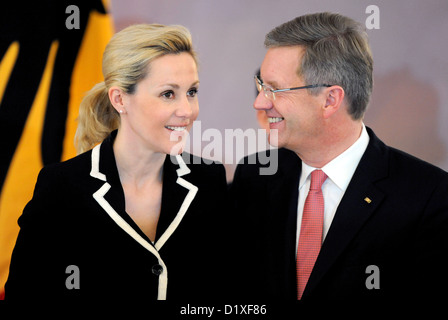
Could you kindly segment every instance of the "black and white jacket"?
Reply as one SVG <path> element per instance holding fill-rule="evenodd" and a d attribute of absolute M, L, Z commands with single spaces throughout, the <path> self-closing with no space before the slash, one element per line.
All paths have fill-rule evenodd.
<path fill-rule="evenodd" d="M 32 200 L 27 205 L 19 221 L 21 228 L 12 258 L 9 277 L 6 286 L 6 299 L 79 297 L 94 298 L 161 300 L 171 299 L 188 301 L 192 299 L 215 299 L 222 289 L 219 280 L 224 267 L 221 259 L 224 237 L 223 217 L 226 205 L 226 183 L 224 167 L 220 164 L 206 164 L 192 155 L 167 156 L 163 170 L 162 206 L 154 243 L 148 239 L 125 211 L 125 200 L 116 165 L 112 146 L 116 133 L 114 133 L 92 150 L 65 162 L 44 168 L 39 175 Z"/>

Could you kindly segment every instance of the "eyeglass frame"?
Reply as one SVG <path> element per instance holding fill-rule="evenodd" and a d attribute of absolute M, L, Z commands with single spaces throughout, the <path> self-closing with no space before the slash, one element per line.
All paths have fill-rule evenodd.
<path fill-rule="evenodd" d="M 277 89 L 269 88 L 269 85 L 264 84 L 262 80 L 260 79 L 258 75 L 254 75 L 254 79 L 256 83 L 257 91 L 260 92 L 262 91 L 259 88 L 259 87 L 263 89 L 264 94 L 267 99 L 270 99 L 269 95 L 267 91 L 271 92 L 272 96 L 272 100 L 275 100 L 275 93 L 278 92 L 283 92 L 302 89 L 307 89 L 321 87 L 330 87 L 334 85 L 324 84 L 318 84 L 296 87 L 281 89 Z"/>

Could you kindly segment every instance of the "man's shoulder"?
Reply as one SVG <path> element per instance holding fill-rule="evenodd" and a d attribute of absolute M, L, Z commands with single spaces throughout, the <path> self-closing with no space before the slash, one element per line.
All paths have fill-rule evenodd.
<path fill-rule="evenodd" d="M 371 140 L 364 156 L 365 161 L 364 164 L 370 166 L 383 167 L 385 164 L 389 174 L 401 180 L 419 182 L 417 181 L 436 179 L 448 179 L 448 173 L 442 169 L 426 161 L 399 149 L 387 145 L 377 137 L 371 129 L 367 128 Z"/>
<path fill-rule="evenodd" d="M 283 148 L 278 149 L 271 149 L 246 156 L 239 161 L 236 172 L 244 176 L 274 176 L 282 172 L 288 171 L 291 168 L 296 168 L 300 165 L 301 161 L 297 154 L 290 150 Z"/>
<path fill-rule="evenodd" d="M 280 160 L 289 162 L 294 161 L 300 161 L 296 153 L 292 151 L 285 148 L 278 149 L 270 149 L 263 151 L 255 153 L 249 155 L 244 157 L 239 161 L 238 166 L 252 165 L 263 166 L 267 166 L 267 161 L 276 158 Z"/>
<path fill-rule="evenodd" d="M 385 192 L 399 192 L 413 197 L 426 198 L 437 189 L 443 190 L 448 188 L 448 173 L 440 168 L 421 159 L 402 150 L 386 145 L 370 131 L 369 133 L 371 141 L 359 165 L 364 176 L 369 176 L 374 178 Z"/>
<path fill-rule="evenodd" d="M 404 151 L 391 147 L 389 147 L 390 157 L 389 157 L 391 169 L 394 172 L 398 174 L 406 174 L 414 177 L 423 179 L 427 180 L 436 179 L 448 179 L 448 173 L 442 169 L 422 159 L 412 155 Z"/>

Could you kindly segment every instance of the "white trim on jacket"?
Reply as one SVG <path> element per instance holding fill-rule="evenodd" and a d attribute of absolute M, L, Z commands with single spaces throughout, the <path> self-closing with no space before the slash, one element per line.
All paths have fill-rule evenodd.
<path fill-rule="evenodd" d="M 93 177 L 105 182 L 102 187 L 93 194 L 93 197 L 112 219 L 115 223 L 146 249 L 150 252 L 158 259 L 158 263 L 163 267 L 162 271 L 159 275 L 158 292 L 158 300 L 166 300 L 168 277 L 168 271 L 163 260 L 158 252 L 177 228 L 197 193 L 198 187 L 192 184 L 181 177 L 191 172 L 179 154 L 176 158 L 180 168 L 176 170 L 178 176 L 176 183 L 189 190 L 176 216 L 162 235 L 154 245 L 149 242 L 145 239 L 119 215 L 111 205 L 107 201 L 104 197 L 111 187 L 107 181 L 107 177 L 99 171 L 100 155 L 101 144 L 95 147 L 92 151 L 92 168 L 90 174 Z"/>

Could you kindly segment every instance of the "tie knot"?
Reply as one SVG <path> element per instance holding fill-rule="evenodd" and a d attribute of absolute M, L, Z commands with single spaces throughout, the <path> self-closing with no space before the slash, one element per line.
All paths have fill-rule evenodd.
<path fill-rule="evenodd" d="M 320 190 L 323 184 L 327 178 L 327 175 L 321 170 L 315 170 L 311 172 L 311 177 L 310 190 Z"/>

